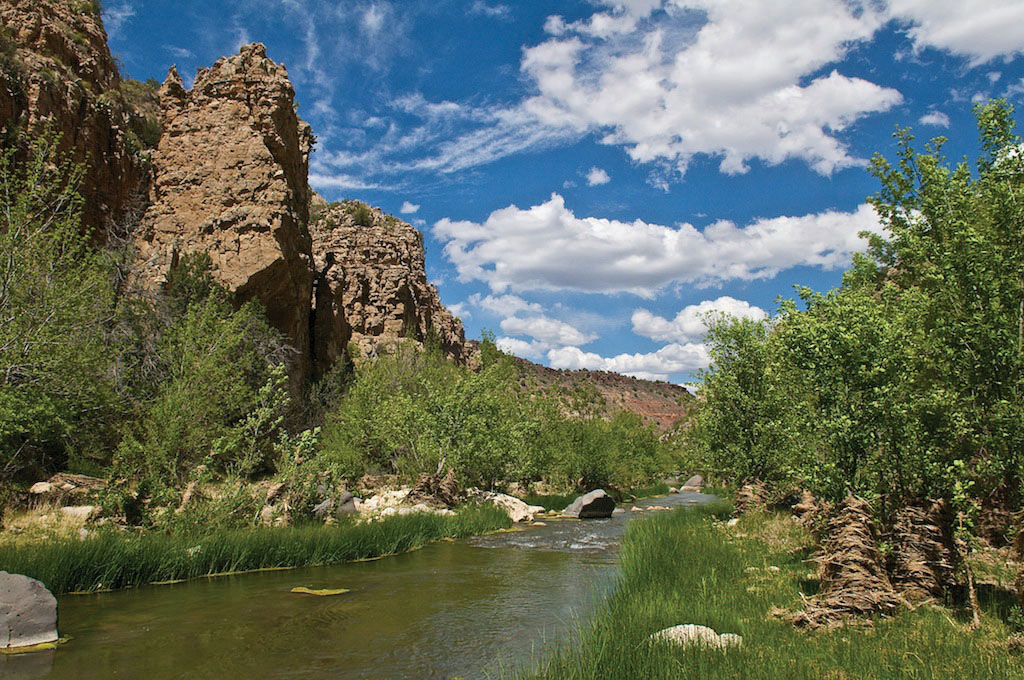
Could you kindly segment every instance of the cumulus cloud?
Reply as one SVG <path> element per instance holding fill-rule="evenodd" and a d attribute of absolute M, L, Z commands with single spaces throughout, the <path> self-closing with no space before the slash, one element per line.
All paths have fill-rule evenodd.
<path fill-rule="evenodd" d="M 473 293 L 468 299 L 469 303 L 476 307 L 487 311 L 497 316 L 510 317 L 522 313 L 530 313 L 541 314 L 545 311 L 540 304 L 529 302 L 516 295 L 492 295 L 482 296 L 478 293 Z"/>
<path fill-rule="evenodd" d="M 461 281 L 481 280 L 494 291 L 544 289 L 602 293 L 627 292 L 648 298 L 672 283 L 712 284 L 726 281 L 770 278 L 778 272 L 799 265 L 833 269 L 848 265 L 852 252 L 864 249 L 860 231 L 879 231 L 878 215 L 866 204 L 852 212 L 828 211 L 814 214 L 760 219 L 742 227 L 722 219 L 700 230 L 689 224 L 672 227 L 638 221 L 628 222 L 595 217 L 577 217 L 556 193 L 548 201 L 523 210 L 513 205 L 493 212 L 483 223 L 442 219 L 432 229 L 433 236 L 444 244 L 444 255 L 453 263 Z"/>
<path fill-rule="evenodd" d="M 701 154 L 721 157 L 720 168 L 725 173 L 744 173 L 754 157 L 773 164 L 792 158 L 801 159 L 823 174 L 864 162 L 849 155 L 844 144 L 834 135 L 863 115 L 888 109 L 903 100 L 898 91 L 822 68 L 841 60 L 853 43 L 869 40 L 886 19 L 872 5 L 842 0 L 795 0 L 784 3 L 765 3 L 761 0 L 651 0 L 635 2 L 605 2 L 610 8 L 573 23 L 550 19 L 546 25 L 553 38 L 525 50 L 521 67 L 539 91 L 523 105 L 546 124 L 600 132 L 604 143 L 624 146 L 633 160 L 641 162 L 665 162 L 684 173 L 691 157 Z"/>
<path fill-rule="evenodd" d="M 973 65 L 979 65 L 1000 57 L 1008 57 L 1024 52 L 1024 4 L 1018 0 L 973 0 L 969 2 L 954 0 L 888 0 L 889 16 L 908 24 L 908 34 L 917 48 L 934 47 L 968 57 Z"/>
<path fill-rule="evenodd" d="M 606 171 L 597 167 L 593 167 L 586 173 L 586 180 L 589 187 L 597 186 L 606 184 L 610 182 L 610 177 Z"/>
<path fill-rule="evenodd" d="M 658 341 L 687 343 L 702 341 L 707 331 L 707 320 L 709 315 L 722 314 L 730 316 L 760 320 L 766 319 L 768 315 L 764 310 L 747 302 L 727 296 L 723 296 L 713 300 L 706 300 L 698 304 L 685 306 L 672 320 L 656 315 L 645 309 L 637 309 L 632 316 L 633 333 Z"/>
<path fill-rule="evenodd" d="M 515 317 L 505 318 L 500 324 L 501 330 L 511 336 L 526 336 L 550 346 L 584 345 L 594 340 L 596 336 L 584 333 L 567 323 L 542 315 L 527 318 Z"/>
<path fill-rule="evenodd" d="M 550 350 L 547 354 L 549 363 L 553 368 L 602 370 L 616 372 L 641 378 L 656 380 L 668 380 L 671 374 L 688 374 L 708 366 L 709 358 L 705 345 L 698 343 L 672 343 L 654 352 L 633 354 L 625 353 L 610 357 L 604 357 L 598 354 L 581 350 L 576 347 L 567 347 Z"/>
<path fill-rule="evenodd" d="M 400 209 L 400 214 L 413 214 L 417 212 L 420 208 L 420 204 L 414 204 L 408 201 L 404 201 Z"/>
<path fill-rule="evenodd" d="M 919 120 L 920 124 L 939 127 L 948 128 L 951 122 L 947 114 L 939 111 L 931 111 L 922 116 Z"/>

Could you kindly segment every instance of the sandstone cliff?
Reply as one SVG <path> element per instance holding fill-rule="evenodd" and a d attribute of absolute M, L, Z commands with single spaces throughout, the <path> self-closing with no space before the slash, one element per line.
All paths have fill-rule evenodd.
<path fill-rule="evenodd" d="M 351 343 L 360 357 L 374 357 L 382 346 L 401 338 L 422 340 L 433 334 L 447 354 L 460 362 L 464 357 L 465 338 L 462 324 L 441 303 L 437 290 L 426 280 L 423 235 L 410 225 L 377 209 L 352 201 L 328 205 L 317 195 L 310 226 L 316 270 L 316 293 L 314 303 L 314 354 L 318 369 L 322 371 L 337 360 Z"/>
<path fill-rule="evenodd" d="M 109 50 L 97 3 L 84 1 L 50 0 L 0 0 L 0 137 L 11 143 L 15 129 L 38 132 L 47 127 L 61 135 L 60 151 L 75 162 L 88 167 L 82 187 L 85 202 L 83 219 L 88 229 L 109 229 L 112 222 L 122 222 L 140 202 L 148 179 L 149 161 L 146 147 L 153 144 L 160 130 L 133 106 L 131 100 L 147 94 L 140 84 L 123 82 Z"/>
<path fill-rule="evenodd" d="M 293 89 L 284 66 L 269 60 L 263 45 L 254 44 L 198 73 L 192 90 L 187 92 L 173 67 L 160 91 L 164 132 L 153 155 L 154 175 L 149 205 L 136 236 L 137 263 L 136 274 L 143 286 L 159 287 L 182 254 L 201 250 L 212 257 L 215 278 L 235 294 L 238 301 L 259 298 L 273 324 L 299 353 L 293 373 L 300 378 L 308 373 L 311 342 L 309 320 L 313 283 L 311 245 L 307 229 L 309 192 L 307 181 L 308 159 L 313 140 L 311 130 L 296 114 Z"/>

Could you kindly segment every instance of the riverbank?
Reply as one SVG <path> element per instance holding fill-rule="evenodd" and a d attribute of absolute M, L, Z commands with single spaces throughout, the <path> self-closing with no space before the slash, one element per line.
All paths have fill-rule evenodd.
<path fill-rule="evenodd" d="M 0 570 L 27 575 L 41 581 L 55 594 L 109 590 L 244 571 L 338 564 L 402 553 L 445 538 L 462 538 L 508 528 L 512 524 L 504 511 L 494 506 L 465 506 L 452 515 L 421 513 L 389 517 L 375 522 L 342 522 L 337 524 L 214 530 L 197 533 L 128 533 L 114 529 L 98 531 L 84 538 L 71 537 L 51 541 L 6 546 L 0 555 Z"/>
<path fill-rule="evenodd" d="M 773 608 L 799 609 L 802 595 L 812 595 L 818 586 L 813 563 L 808 562 L 814 539 L 787 514 L 756 513 L 742 517 L 732 528 L 725 521 L 731 508 L 721 505 L 674 512 L 634 523 L 628 530 L 620 556 L 621 577 L 613 594 L 591 620 L 583 624 L 576 637 L 556 653 L 511 677 L 566 680 L 611 676 L 619 680 L 675 677 L 720 678 L 970 678 L 1024 678 L 1024 660 L 1007 652 L 1011 604 L 995 589 L 982 590 L 982 628 L 969 631 L 970 614 L 958 606 L 923 606 L 865 626 L 805 633 L 771 614 Z M 741 634 L 743 646 L 724 651 L 647 642 L 649 635 L 668 627 L 688 623 L 705 625 L 720 633 Z"/>

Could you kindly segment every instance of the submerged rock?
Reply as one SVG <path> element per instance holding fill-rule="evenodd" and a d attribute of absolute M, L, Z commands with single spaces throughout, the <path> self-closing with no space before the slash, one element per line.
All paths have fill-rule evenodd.
<path fill-rule="evenodd" d="M 605 492 L 601 489 L 597 489 L 578 498 L 563 511 L 563 515 L 567 517 L 574 517 L 582 519 L 589 518 L 606 518 L 611 516 L 615 508 L 615 501 Z"/>
<path fill-rule="evenodd" d="M 692 646 L 697 645 L 720 649 L 742 645 L 742 637 L 738 635 L 729 633 L 721 634 L 706 626 L 691 624 L 683 624 L 664 629 L 651 635 L 649 639 L 653 641 L 662 641 L 683 646 Z"/>
<path fill-rule="evenodd" d="M 57 627 L 57 603 L 55 598 L 40 581 L 21 575 L 0 571 L 0 649 L 23 647 L 56 642 L 58 638 Z"/>

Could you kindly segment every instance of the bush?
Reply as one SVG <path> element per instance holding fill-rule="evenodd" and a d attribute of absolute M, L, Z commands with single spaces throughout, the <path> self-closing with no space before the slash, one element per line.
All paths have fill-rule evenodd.
<path fill-rule="evenodd" d="M 114 310 L 110 270 L 81 230 L 81 198 L 77 192 L 83 169 L 64 163 L 57 155 L 58 138 L 45 135 L 28 144 L 25 160 L 16 161 L 14 148 L 3 151 L 0 164 L 0 334 L 0 484 L 25 467 L 35 475 L 65 464 L 70 456 L 87 454 L 105 445 L 109 431 L 105 424 L 113 411 L 115 395 L 111 375 L 113 355 L 106 332 Z"/>

